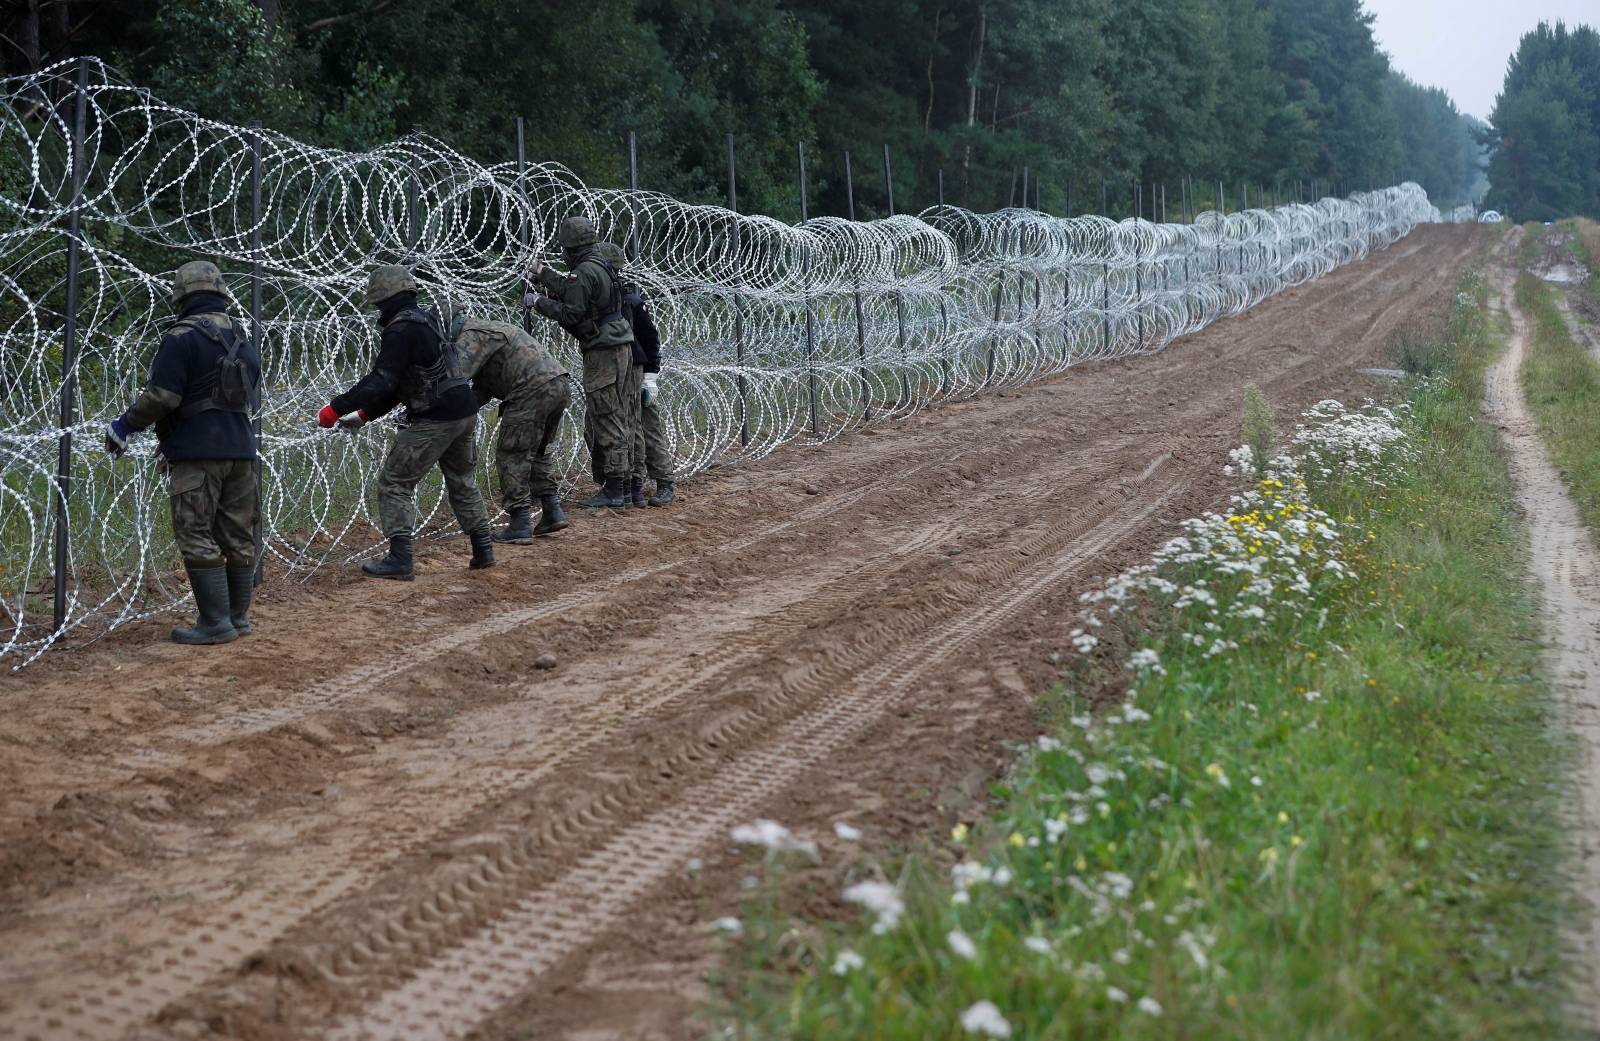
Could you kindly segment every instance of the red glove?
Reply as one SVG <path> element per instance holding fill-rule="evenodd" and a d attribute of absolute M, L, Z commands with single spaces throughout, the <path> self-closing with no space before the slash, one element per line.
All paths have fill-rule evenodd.
<path fill-rule="evenodd" d="M 327 429 L 332 428 L 337 421 L 339 416 L 331 404 L 324 406 L 318 414 L 318 424 L 320 428 Z"/>

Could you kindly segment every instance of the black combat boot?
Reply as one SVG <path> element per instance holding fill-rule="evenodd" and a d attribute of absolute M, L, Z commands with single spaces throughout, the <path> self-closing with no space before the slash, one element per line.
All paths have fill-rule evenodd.
<path fill-rule="evenodd" d="M 625 506 L 627 499 L 627 491 L 624 480 L 617 478 L 607 478 L 603 485 L 590 498 L 580 501 L 578 505 L 585 508 L 597 509 L 604 508 L 620 509 Z"/>
<path fill-rule="evenodd" d="M 648 500 L 648 505 L 654 507 L 664 507 L 671 504 L 674 500 L 674 482 L 670 480 L 657 480 L 655 494 Z"/>
<path fill-rule="evenodd" d="M 509 512 L 509 522 L 507 528 L 493 534 L 493 541 L 523 545 L 529 544 L 535 533 L 531 524 L 531 506 L 521 506 L 512 508 Z"/>
<path fill-rule="evenodd" d="M 632 477 L 628 485 L 628 506 L 642 508 L 646 506 L 646 497 L 644 491 L 644 477 Z"/>
<path fill-rule="evenodd" d="M 557 495 L 546 495 L 541 498 L 542 509 L 541 518 L 533 530 L 534 536 L 545 536 L 568 527 L 568 522 Z"/>
<path fill-rule="evenodd" d="M 173 628 L 170 639 L 180 644 L 203 645 L 219 644 L 234 641 L 238 635 L 230 620 L 229 586 L 226 568 L 187 569 L 198 612 L 198 620 L 194 626 Z"/>
<path fill-rule="evenodd" d="M 490 529 L 486 528 L 469 534 L 472 547 L 472 555 L 468 567 L 473 570 L 487 569 L 494 566 L 496 561 L 493 550 L 493 537 Z"/>
<path fill-rule="evenodd" d="M 387 555 L 379 561 L 362 564 L 362 572 L 372 577 L 404 581 L 411 581 L 413 577 L 413 567 L 412 536 L 408 534 L 397 534 L 390 537 L 390 547 Z"/>
<path fill-rule="evenodd" d="M 252 629 L 248 616 L 253 596 L 255 570 L 254 566 L 244 567 L 231 567 L 227 567 L 227 582 L 229 594 L 230 616 L 231 623 L 239 636 L 251 635 Z"/>

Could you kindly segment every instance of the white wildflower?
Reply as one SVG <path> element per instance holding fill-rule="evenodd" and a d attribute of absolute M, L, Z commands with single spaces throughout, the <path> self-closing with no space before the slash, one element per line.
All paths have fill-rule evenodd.
<path fill-rule="evenodd" d="M 1042 937 L 1035 936 L 1031 936 L 1024 939 L 1023 944 L 1029 950 L 1037 954 L 1051 956 L 1054 952 L 1049 941 Z"/>
<path fill-rule="evenodd" d="M 863 837 L 863 833 L 858 829 L 845 822 L 840 821 L 833 824 L 835 834 L 841 841 L 854 842 L 858 841 Z"/>
<path fill-rule="evenodd" d="M 865 959 L 854 950 L 846 949 L 838 953 L 831 967 L 832 973 L 838 976 L 844 976 L 853 971 L 865 967 Z"/>
<path fill-rule="evenodd" d="M 902 895 L 896 886 L 883 882 L 869 881 L 855 884 L 845 889 L 842 895 L 845 901 L 862 905 L 878 917 L 872 930 L 878 934 L 886 933 L 897 925 L 905 909 Z"/>
<path fill-rule="evenodd" d="M 1140 998 L 1136 1004 L 1137 1010 L 1154 1017 L 1158 1017 L 1162 1015 L 1163 1011 L 1162 1006 L 1154 999 L 1148 996 Z"/>
<path fill-rule="evenodd" d="M 712 927 L 717 931 L 735 935 L 742 933 L 742 924 L 739 918 L 728 916 L 718 918 L 712 922 Z"/>
<path fill-rule="evenodd" d="M 975 944 L 962 930 L 956 929 L 947 933 L 946 940 L 952 951 L 960 957 L 969 961 L 975 959 L 978 952 Z"/>
<path fill-rule="evenodd" d="M 1011 1037 L 1012 1027 L 993 1003 L 988 1001 L 978 1001 L 961 1014 L 961 1025 L 967 1033 L 986 1037 L 1003 1039 Z"/>
<path fill-rule="evenodd" d="M 1116 1003 L 1125 1003 L 1128 999 L 1127 993 L 1119 988 L 1114 986 L 1108 986 L 1105 993 L 1107 998 Z"/>
<path fill-rule="evenodd" d="M 750 824 L 736 826 L 731 833 L 732 840 L 738 844 L 762 846 L 772 853 L 798 852 L 812 859 L 817 859 L 817 848 L 814 842 L 797 838 L 789 829 L 772 820 L 760 819 Z"/>

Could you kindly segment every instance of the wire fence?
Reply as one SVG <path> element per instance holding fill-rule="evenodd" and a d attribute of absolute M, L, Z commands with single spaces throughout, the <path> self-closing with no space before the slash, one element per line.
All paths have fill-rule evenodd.
<path fill-rule="evenodd" d="M 378 546 L 373 481 L 392 431 L 387 421 L 353 434 L 316 428 L 315 412 L 369 367 L 378 332 L 358 301 L 372 263 L 413 264 L 427 294 L 448 296 L 480 316 L 520 322 L 524 272 L 533 258 L 555 259 L 554 231 L 561 218 L 582 213 L 631 252 L 630 272 L 651 302 L 664 342 L 660 400 L 681 476 L 761 457 L 790 442 L 820 443 L 866 423 L 901 418 L 933 403 L 1034 381 L 1087 361 L 1143 354 L 1386 246 L 1439 215 L 1416 184 L 1308 203 L 1197 216 L 1188 224 L 1051 215 L 1026 208 L 979 214 L 948 206 L 866 222 L 819 216 L 794 224 L 642 191 L 589 188 L 561 165 L 514 160 L 486 167 L 421 133 L 359 154 L 314 147 L 266 129 L 229 126 L 166 104 L 89 58 L 0 83 L 0 655 L 20 669 L 71 634 L 88 638 L 179 605 L 189 596 L 167 524 L 166 494 L 153 438 L 137 438 L 121 461 L 103 454 L 101 431 L 137 394 L 165 323 L 170 273 L 196 256 L 218 262 L 262 352 L 265 379 L 260 421 L 264 558 L 270 578 L 300 580 L 372 554 Z M 577 393 L 558 448 L 567 490 L 588 472 Z M 424 530 L 436 535 L 454 529 L 435 480 L 418 489 Z M 546 322 L 532 325 L 576 369 L 571 343 Z M 479 430 L 486 450 L 494 416 L 486 411 Z M 483 450 L 485 489 L 493 452 Z"/>

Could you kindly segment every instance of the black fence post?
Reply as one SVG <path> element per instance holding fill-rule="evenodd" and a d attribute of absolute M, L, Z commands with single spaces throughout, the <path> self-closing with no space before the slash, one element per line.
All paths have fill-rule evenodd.
<path fill-rule="evenodd" d="M 80 236 L 83 183 L 83 143 L 86 132 L 88 64 L 81 57 L 77 64 L 72 138 L 69 145 L 72 183 L 72 201 L 69 213 L 69 228 L 66 312 L 64 318 L 62 383 L 59 406 L 60 433 L 58 442 L 57 501 L 54 555 L 54 635 L 60 636 L 67 621 L 66 591 L 70 552 L 70 536 L 68 508 L 71 486 L 72 456 L 72 426 L 75 418 L 76 372 L 78 353 L 77 325 L 81 263 Z"/>
<path fill-rule="evenodd" d="M 414 126 L 412 130 L 412 146 L 409 153 L 410 161 L 410 173 L 408 181 L 407 204 L 407 244 L 408 257 L 414 265 L 417 246 L 420 240 L 419 211 L 420 177 L 418 169 L 418 145 L 421 132 L 421 126 Z"/>
<path fill-rule="evenodd" d="M 809 266 L 811 261 L 809 247 L 802 237 L 802 270 L 808 370 L 809 404 L 811 427 L 814 436 L 820 436 L 819 393 L 815 364 L 815 320 L 809 292 Z M 801 141 L 798 146 L 798 158 L 801 226 L 809 220 L 804 145 Z"/>
<path fill-rule="evenodd" d="M 264 373 L 266 369 L 265 339 L 262 324 L 263 299 L 262 272 L 262 140 L 259 123 L 253 123 L 250 136 L 251 156 L 251 189 L 252 211 L 250 301 L 251 334 Z M 262 437 L 261 404 L 258 396 L 252 418 L 255 452 L 253 463 L 257 497 L 257 512 L 253 530 L 255 557 L 253 584 L 261 585 L 264 567 L 264 538 L 261 503 L 264 497 L 264 481 L 261 461 Z"/>
<path fill-rule="evenodd" d="M 858 372 L 861 383 L 861 396 L 864 421 L 871 421 L 871 407 L 870 384 L 866 368 L 865 334 L 863 306 L 859 282 L 859 278 L 855 278 L 852 293 L 858 343 Z M 853 171 L 850 152 L 846 150 L 844 154 L 845 162 L 845 175 L 847 198 L 847 215 L 849 220 L 855 221 L 855 213 L 853 189 Z"/>
<path fill-rule="evenodd" d="M 941 207 L 945 205 L 944 174 L 941 167 L 937 172 L 938 203 Z"/>
<path fill-rule="evenodd" d="M 1029 168 L 1026 164 L 1022 167 L 1021 182 L 1021 190 L 1022 208 L 1029 208 L 1029 182 L 1030 172 Z"/>
<path fill-rule="evenodd" d="M 1108 206 L 1108 189 L 1106 179 L 1102 174 L 1101 179 L 1101 205 L 1100 212 L 1102 216 L 1109 217 Z"/>
<path fill-rule="evenodd" d="M 748 386 L 744 371 L 744 346 L 742 304 L 739 296 L 736 292 L 733 296 L 735 348 L 736 363 L 738 367 L 737 384 L 740 400 L 740 439 L 742 447 L 747 447 L 750 441 L 748 415 Z M 734 135 L 728 132 L 726 139 L 728 170 L 728 195 L 732 232 L 732 243 L 736 265 L 740 247 L 734 141 Z"/>
<path fill-rule="evenodd" d="M 515 134 L 518 194 L 524 207 L 523 220 L 517 223 L 521 231 L 520 242 L 524 255 L 523 262 L 525 266 L 528 259 L 527 254 L 531 246 L 530 234 L 526 222 L 532 207 L 528 205 L 526 183 L 525 118 L 518 116 L 515 122 Z M 522 324 L 525 332 L 532 332 L 532 309 L 524 304 Z M 532 287 L 524 267 L 522 286 L 522 298 L 526 298 Z"/>
<path fill-rule="evenodd" d="M 637 265 L 641 249 L 641 238 L 638 225 L 639 216 L 637 194 L 639 187 L 636 132 L 628 131 L 628 150 L 629 184 L 631 193 L 629 202 L 630 216 L 630 228 L 628 248 L 629 261 Z"/>
<path fill-rule="evenodd" d="M 907 336 L 903 298 L 901 293 L 897 287 L 894 292 L 897 320 L 898 342 L 901 358 L 900 374 L 901 396 L 900 406 L 905 407 L 910 402 L 909 375 L 906 370 L 907 346 Z M 891 158 L 888 144 L 884 143 L 882 147 L 886 197 L 889 217 L 894 216 L 896 212 L 893 191 Z"/>

